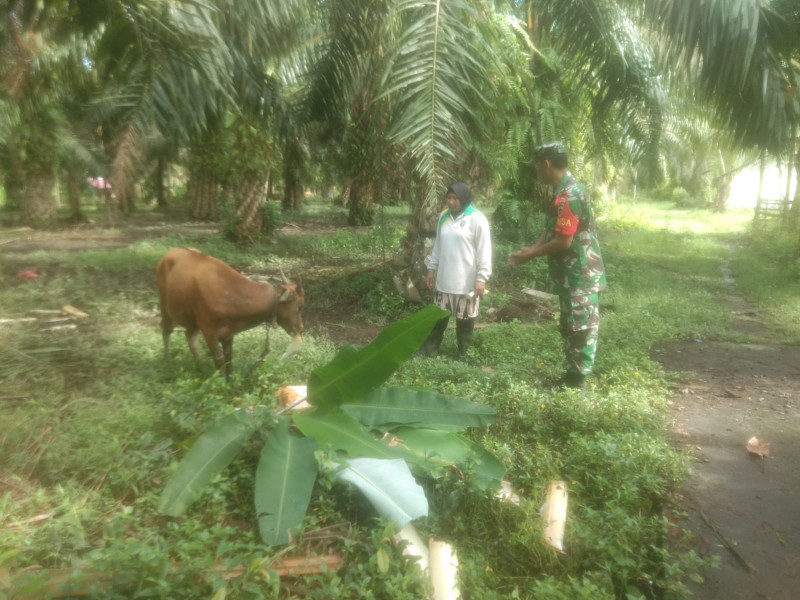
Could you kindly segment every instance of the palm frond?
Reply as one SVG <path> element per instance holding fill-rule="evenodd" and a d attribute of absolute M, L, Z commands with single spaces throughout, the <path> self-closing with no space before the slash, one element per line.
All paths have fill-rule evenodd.
<path fill-rule="evenodd" d="M 800 121 L 800 66 L 797 61 L 800 50 L 797 2 L 762 2 L 758 0 L 710 0 L 702 2 L 677 2 L 673 0 L 648 0 L 647 7 L 652 20 L 668 38 L 671 52 L 683 65 L 698 67 L 698 79 L 707 99 L 715 105 L 718 122 L 730 128 L 737 139 L 743 143 L 782 152 L 790 145 L 791 125 Z"/>
<path fill-rule="evenodd" d="M 403 0 L 392 6 L 404 28 L 395 42 L 383 75 L 382 96 L 390 101 L 393 108 L 388 134 L 391 143 L 401 146 L 412 160 L 419 176 L 427 182 L 427 203 L 435 203 L 444 190 L 446 180 L 452 176 L 447 169 L 448 161 L 454 157 L 454 150 L 469 140 L 468 119 L 476 116 L 476 104 L 487 102 L 484 86 L 488 80 L 487 59 L 493 58 L 492 51 L 480 45 L 478 36 L 473 35 L 471 26 L 480 16 L 473 6 L 461 1 Z"/>

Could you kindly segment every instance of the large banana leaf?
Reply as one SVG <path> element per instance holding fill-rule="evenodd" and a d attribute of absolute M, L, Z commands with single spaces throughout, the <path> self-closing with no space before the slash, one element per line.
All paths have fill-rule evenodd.
<path fill-rule="evenodd" d="M 433 425 L 457 426 L 461 428 L 485 426 L 495 423 L 496 413 L 493 408 L 456 397 L 423 390 L 412 390 L 401 388 L 379 388 L 360 401 L 353 402 L 347 401 L 340 408 L 360 421 L 364 425 L 370 428 L 391 423 L 403 424 L 414 423 L 423 423 Z"/>
<path fill-rule="evenodd" d="M 401 364 L 407 360 L 419 347 L 425 339 L 436 322 L 449 313 L 435 306 L 431 305 L 422 309 L 410 317 L 397 322 L 384 329 L 371 344 L 360 350 L 347 347 L 340 351 L 332 361 L 312 372 L 308 384 L 308 400 L 313 406 L 336 406 L 346 401 L 352 402 L 360 400 L 387 380 Z"/>
<path fill-rule="evenodd" d="M 198 495 L 203 488 L 232 461 L 242 448 L 247 438 L 249 427 L 240 414 L 233 414 L 222 419 L 199 437 L 179 465 L 178 469 L 167 484 L 160 500 L 159 511 L 170 516 L 179 516 Z"/>
<path fill-rule="evenodd" d="M 398 527 L 402 527 L 412 519 L 428 514 L 428 503 L 423 490 L 415 481 L 405 462 L 399 459 L 385 460 L 366 458 L 357 458 L 348 460 L 347 467 L 337 473 L 337 477 L 358 487 L 381 515 L 397 523 Z"/>
<path fill-rule="evenodd" d="M 430 467 L 453 462 L 463 469 L 471 468 L 480 484 L 493 489 L 498 487 L 506 469 L 499 460 L 479 445 L 455 433 L 408 427 L 401 427 L 394 431 L 402 445 L 403 450 L 418 458 L 412 461 L 419 465 L 421 461 Z"/>
<path fill-rule="evenodd" d="M 262 539 L 269 544 L 288 544 L 290 532 L 296 532 L 300 525 L 306 512 L 317 473 L 317 465 L 314 454 L 317 444 L 313 438 L 307 437 L 303 438 L 289 434 L 290 418 L 284 418 L 275 427 L 263 449 L 256 473 L 255 488 L 255 505 Z"/>
<path fill-rule="evenodd" d="M 334 450 L 342 450 L 352 457 L 397 458 L 401 455 L 398 450 L 373 439 L 360 423 L 352 417 L 339 409 L 331 409 L 322 411 L 316 410 L 297 413 L 293 416 L 295 423 L 302 433 L 316 439 L 318 444 L 322 447 L 330 446 Z"/>

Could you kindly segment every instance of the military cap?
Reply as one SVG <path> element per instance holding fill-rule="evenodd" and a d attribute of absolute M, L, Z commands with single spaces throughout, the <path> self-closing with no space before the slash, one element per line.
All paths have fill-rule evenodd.
<path fill-rule="evenodd" d="M 565 144 L 560 141 L 552 141 L 540 145 L 535 148 L 532 162 L 553 158 L 559 156 L 567 157 L 567 150 Z"/>

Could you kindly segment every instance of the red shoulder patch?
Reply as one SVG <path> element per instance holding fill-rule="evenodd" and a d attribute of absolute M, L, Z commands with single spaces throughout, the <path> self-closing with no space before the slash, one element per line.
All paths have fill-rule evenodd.
<path fill-rule="evenodd" d="M 565 191 L 557 197 L 555 202 L 557 207 L 558 213 L 555 229 L 555 233 L 568 236 L 573 235 L 577 232 L 578 224 L 578 219 L 570 209 L 568 199 L 568 195 Z"/>

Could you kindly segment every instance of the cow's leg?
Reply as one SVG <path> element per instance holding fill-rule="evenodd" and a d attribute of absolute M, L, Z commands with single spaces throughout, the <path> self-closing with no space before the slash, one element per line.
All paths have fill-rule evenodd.
<path fill-rule="evenodd" d="M 269 354 L 270 350 L 270 342 L 269 338 L 270 328 L 270 323 L 266 323 L 265 328 L 266 326 L 264 349 L 261 356 L 261 359 L 265 358 Z"/>
<path fill-rule="evenodd" d="M 219 370 L 221 370 L 225 363 L 225 361 L 221 347 L 217 335 L 210 333 L 203 332 L 205 340 L 214 360 L 215 367 Z"/>
<path fill-rule="evenodd" d="M 232 350 L 233 336 L 229 336 L 220 340 L 222 345 L 223 354 L 225 363 L 225 370 L 226 379 L 230 379 L 232 372 Z"/>
<path fill-rule="evenodd" d="M 171 334 L 174 329 L 174 323 L 170 317 L 162 310 L 161 321 L 161 325 L 164 348 L 164 355 L 165 361 L 170 361 L 169 352 L 170 338 Z"/>
<path fill-rule="evenodd" d="M 197 341 L 199 334 L 199 330 L 193 330 L 187 329 L 185 333 L 188 345 L 193 356 L 197 364 L 200 365 L 201 361 L 199 350 L 197 345 Z"/>

